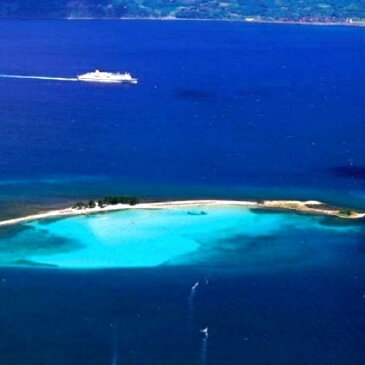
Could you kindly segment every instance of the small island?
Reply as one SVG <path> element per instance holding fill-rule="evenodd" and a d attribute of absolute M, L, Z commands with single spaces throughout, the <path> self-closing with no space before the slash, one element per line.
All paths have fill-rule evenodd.
<path fill-rule="evenodd" d="M 291 211 L 307 214 L 337 217 L 343 219 L 360 219 L 365 217 L 365 212 L 357 210 L 334 206 L 315 200 L 302 201 L 298 200 L 258 200 L 254 201 L 226 200 L 192 200 L 176 201 L 154 202 L 140 202 L 138 198 L 129 196 L 109 196 L 102 198 L 85 202 L 79 201 L 72 207 L 33 215 L 0 221 L 0 226 L 10 225 L 35 220 L 68 216 L 72 216 L 94 214 L 111 211 L 131 209 L 164 209 L 192 207 L 228 206 L 255 209 L 259 209 Z"/>

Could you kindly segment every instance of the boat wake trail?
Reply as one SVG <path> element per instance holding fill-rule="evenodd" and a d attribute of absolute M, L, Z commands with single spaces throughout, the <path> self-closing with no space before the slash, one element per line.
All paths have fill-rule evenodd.
<path fill-rule="evenodd" d="M 199 285 L 199 282 L 197 282 L 192 286 L 191 290 L 190 295 L 188 299 L 189 311 L 189 322 L 190 328 L 193 319 L 194 313 L 194 299 L 196 294 L 196 290 Z"/>
<path fill-rule="evenodd" d="M 36 76 L 32 76 L 14 75 L 0 74 L 0 78 L 6 78 L 25 79 L 29 79 L 44 80 L 63 81 L 78 81 L 78 79 L 76 78 L 68 78 L 54 77 Z"/>
<path fill-rule="evenodd" d="M 202 343 L 201 350 L 201 364 L 204 365 L 206 364 L 207 356 L 207 352 L 208 334 L 208 327 L 207 327 L 199 331 L 202 333 L 203 333 Z"/>

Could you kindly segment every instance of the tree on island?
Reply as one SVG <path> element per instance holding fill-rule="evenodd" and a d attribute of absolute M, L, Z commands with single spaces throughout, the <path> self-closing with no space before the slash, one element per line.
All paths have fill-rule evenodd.
<path fill-rule="evenodd" d="M 339 211 L 339 215 L 348 217 L 352 216 L 355 212 L 349 209 L 343 209 Z"/>
<path fill-rule="evenodd" d="M 139 200 L 135 197 L 123 196 L 106 196 L 108 197 L 104 197 L 101 201 L 102 205 L 108 205 L 125 204 L 134 205 L 138 204 Z"/>
<path fill-rule="evenodd" d="M 88 208 L 95 208 L 96 206 L 96 202 L 94 200 L 90 200 L 88 203 Z"/>
<path fill-rule="evenodd" d="M 86 203 L 81 201 L 76 203 L 72 208 L 77 209 L 94 208 L 98 206 L 98 207 L 102 208 L 109 205 L 126 204 L 133 206 L 139 203 L 139 202 L 138 198 L 134 197 L 126 196 L 108 196 L 103 198 L 96 201 L 95 200 L 91 200 Z"/>
<path fill-rule="evenodd" d="M 73 207 L 75 209 L 84 209 L 85 207 L 85 203 L 80 201 L 76 203 Z"/>

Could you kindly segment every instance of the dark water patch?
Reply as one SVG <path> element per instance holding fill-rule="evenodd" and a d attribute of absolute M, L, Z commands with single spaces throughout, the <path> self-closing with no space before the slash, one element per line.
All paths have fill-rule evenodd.
<path fill-rule="evenodd" d="M 221 266 L 221 265 L 240 266 L 248 269 L 265 267 L 268 269 L 312 262 L 316 257 L 317 249 L 311 244 L 311 240 L 316 236 L 310 234 L 306 231 L 287 229 L 285 234 L 265 235 L 254 237 L 244 234 L 235 235 L 227 238 L 207 240 L 199 240 L 201 247 L 197 252 L 185 255 L 166 264 L 173 264 L 180 263 L 216 265 Z"/>
<path fill-rule="evenodd" d="M 8 239 L 8 238 L 27 230 L 31 228 L 21 224 L 16 224 L 12 225 L 0 226 L 0 243 L 2 239 L 3 240 Z"/>
<path fill-rule="evenodd" d="M 56 217 L 44 218 L 37 220 L 36 220 L 32 222 L 37 222 L 38 227 L 47 226 L 57 222 L 61 220 L 64 220 L 75 216 L 60 216 Z"/>
<path fill-rule="evenodd" d="M 263 208 L 259 207 L 261 208 L 250 208 L 250 210 L 254 213 L 258 215 L 262 214 L 263 215 L 271 214 L 271 215 L 275 214 L 278 215 L 295 216 L 300 216 L 304 218 L 307 217 L 308 219 L 315 218 L 316 218 L 321 215 L 317 214 L 303 211 L 292 210 L 283 208 Z"/>
<path fill-rule="evenodd" d="M 294 243 L 292 239 L 294 235 L 286 235 L 288 236 L 269 235 L 254 237 L 236 236 L 229 240 L 225 240 L 220 242 L 223 246 L 230 245 L 235 252 L 233 253 L 241 262 L 256 265 L 288 265 L 301 263 L 314 256 L 316 251 L 311 247 L 306 244 L 306 238 L 299 239 Z"/>
<path fill-rule="evenodd" d="M 79 241 L 51 234 L 44 230 L 31 227 L 26 227 L 24 228 L 20 228 L 16 233 L 12 232 L 10 236 L 5 239 L 0 239 L 0 258 L 3 259 L 14 256 L 22 259 L 28 255 L 51 255 L 57 253 L 65 253 L 80 249 L 84 247 Z"/>
<path fill-rule="evenodd" d="M 356 179 L 365 180 L 365 166 L 336 166 L 338 167 L 330 168 L 329 170 L 332 175 L 339 177 L 352 178 Z"/>
<path fill-rule="evenodd" d="M 52 264 L 42 263 L 24 259 L 20 259 L 10 263 L 11 264 L 17 266 L 37 267 L 54 268 L 59 267 L 56 265 Z"/>
<path fill-rule="evenodd" d="M 258 215 L 276 214 L 281 214 L 285 213 L 286 214 L 290 214 L 287 210 L 274 208 L 249 208 L 250 212 L 251 212 Z"/>
<path fill-rule="evenodd" d="M 188 215 L 199 216 L 205 215 L 209 214 L 205 211 L 188 211 L 187 213 Z"/>
<path fill-rule="evenodd" d="M 187 100 L 198 101 L 208 101 L 214 99 L 217 95 L 214 93 L 210 91 L 201 90 L 197 89 L 184 89 L 177 91 L 175 95 L 177 99 Z"/>

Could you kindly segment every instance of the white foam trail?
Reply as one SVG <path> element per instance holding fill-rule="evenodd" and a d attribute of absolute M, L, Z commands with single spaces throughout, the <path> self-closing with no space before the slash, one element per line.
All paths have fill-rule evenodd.
<path fill-rule="evenodd" d="M 112 347 L 112 356 L 111 365 L 117 365 L 118 363 L 118 335 L 117 328 L 115 325 L 111 324 L 112 330 L 113 328 Z"/>
<path fill-rule="evenodd" d="M 31 79 L 44 80 L 63 81 L 78 81 L 78 79 L 76 78 L 68 78 L 54 77 L 36 76 L 32 76 L 14 75 L 0 74 L 0 77 L 3 78 L 7 78 L 26 79 Z"/>
<path fill-rule="evenodd" d="M 208 327 L 205 328 L 199 331 L 204 334 L 202 339 L 201 354 L 201 363 L 202 365 L 206 365 L 207 357 L 207 346 L 209 334 L 208 333 Z"/>
<path fill-rule="evenodd" d="M 194 312 L 194 299 L 196 294 L 196 290 L 199 285 L 199 282 L 197 282 L 192 286 L 191 290 L 190 295 L 188 299 L 189 309 L 189 324 L 190 326 L 193 318 Z"/>

